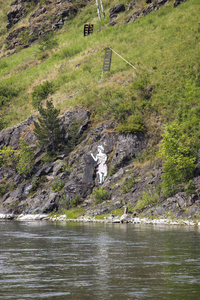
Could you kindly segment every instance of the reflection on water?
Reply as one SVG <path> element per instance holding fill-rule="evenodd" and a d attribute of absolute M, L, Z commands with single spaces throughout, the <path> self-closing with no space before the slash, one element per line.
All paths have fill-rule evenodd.
<path fill-rule="evenodd" d="M 199 228 L 181 227 L 171 227 L 111 224 L 52 223 L 44 222 L 10 222 L 0 222 L 1 245 L 0 250 L 0 299 L 15 299 L 19 300 L 28 299 L 76 299 L 157 299 L 179 299 L 183 300 L 200 299 L 200 232 Z"/>

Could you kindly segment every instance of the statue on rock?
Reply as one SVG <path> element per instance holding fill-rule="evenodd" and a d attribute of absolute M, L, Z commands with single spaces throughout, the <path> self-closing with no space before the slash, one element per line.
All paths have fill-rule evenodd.
<path fill-rule="evenodd" d="M 98 145 L 98 153 L 95 158 L 92 152 L 91 154 L 92 158 L 97 162 L 97 173 L 99 176 L 99 183 L 102 184 L 104 182 L 105 178 L 107 175 L 107 167 L 106 163 L 107 159 L 107 155 L 104 152 L 104 148 L 101 144 L 99 147 Z"/>

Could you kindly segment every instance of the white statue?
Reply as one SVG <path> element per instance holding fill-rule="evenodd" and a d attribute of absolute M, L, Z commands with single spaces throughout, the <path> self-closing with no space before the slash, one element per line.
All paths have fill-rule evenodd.
<path fill-rule="evenodd" d="M 97 173 L 99 176 L 99 183 L 102 184 L 104 182 L 105 178 L 107 175 L 107 165 L 105 163 L 107 160 L 107 156 L 104 152 L 104 148 L 101 144 L 99 147 L 98 145 L 98 153 L 95 158 L 94 155 L 91 153 L 92 158 L 97 162 Z"/>

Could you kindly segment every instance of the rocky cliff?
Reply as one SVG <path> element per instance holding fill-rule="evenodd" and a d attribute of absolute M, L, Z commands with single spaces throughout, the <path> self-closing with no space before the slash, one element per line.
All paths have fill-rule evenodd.
<path fill-rule="evenodd" d="M 28 47 L 35 41 L 39 39 L 43 35 L 54 31 L 62 27 L 69 19 L 74 17 L 77 13 L 80 8 L 85 6 L 89 0 L 83 0 L 78 2 L 78 4 L 76 0 L 50 0 L 46 1 L 32 0 L 15 0 L 11 5 L 11 7 L 7 15 L 8 21 L 6 28 L 10 31 L 5 41 L 8 50 L 7 55 L 11 54 L 18 50 Z M 20 21 L 24 19 L 28 14 L 28 25 L 20 25 L 12 31 L 12 27 Z"/>
<path fill-rule="evenodd" d="M 18 174 L 16 167 L 7 165 L 2 167 L 0 171 L 1 190 L 0 213 L 5 214 L 25 214 L 48 213 L 55 211 L 61 212 L 64 209 L 68 209 L 75 206 L 84 207 L 86 214 L 92 216 L 110 213 L 114 210 L 118 209 L 122 209 L 126 206 L 133 210 L 141 197 L 156 198 L 156 201 L 140 209 L 132 211 L 132 213 L 139 214 L 143 212 L 147 215 L 164 216 L 171 214 L 179 218 L 191 218 L 200 214 L 200 182 L 199 161 L 196 170 L 196 176 L 194 180 L 196 187 L 195 193 L 188 196 L 185 192 L 181 192 L 169 198 L 165 199 L 159 193 L 159 186 L 161 182 L 162 164 L 157 162 L 155 165 L 138 163 L 138 156 L 146 149 L 148 142 L 151 138 L 141 133 L 135 134 L 121 134 L 114 131 L 115 125 L 112 121 L 107 121 L 95 125 L 91 123 L 90 114 L 84 110 L 75 110 L 70 112 L 65 113 L 61 118 L 65 132 L 65 145 L 69 144 L 70 130 L 75 119 L 79 125 L 73 134 L 78 135 L 78 142 L 72 151 L 62 151 L 52 162 L 46 162 L 43 160 L 45 153 L 41 152 L 36 145 L 36 138 L 33 132 L 33 124 L 34 116 L 29 117 L 27 120 L 11 128 L 7 128 L 0 133 L 0 148 L 11 146 L 14 149 L 19 149 L 19 140 L 22 136 L 24 139 L 34 151 L 35 159 L 34 167 L 32 173 L 27 175 L 22 175 Z M 100 186 L 96 169 L 97 165 L 90 153 L 96 155 L 98 146 L 102 145 L 107 156 L 107 160 L 108 174 L 104 182 Z M 108 197 L 101 203 L 94 206 L 94 189 L 101 189 L 108 191 Z"/>

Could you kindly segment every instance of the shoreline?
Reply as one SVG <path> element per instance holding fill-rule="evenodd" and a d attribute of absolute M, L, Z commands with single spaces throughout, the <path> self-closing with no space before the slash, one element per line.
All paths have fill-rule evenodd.
<path fill-rule="evenodd" d="M 146 217 L 132 217 L 125 214 L 120 217 L 106 217 L 103 219 L 95 219 L 95 217 L 86 216 L 77 218 L 78 219 L 67 219 L 66 216 L 67 215 L 51 216 L 47 214 L 29 214 L 25 215 L 23 214 L 19 215 L 9 214 L 0 214 L 0 221 L 12 220 L 17 221 L 49 221 L 56 222 L 60 221 L 71 222 L 93 223 L 116 224 L 133 224 L 156 225 L 164 225 L 169 226 L 174 225 L 181 226 L 179 225 L 190 226 L 195 226 L 200 227 L 200 221 L 192 221 L 180 219 L 174 220 L 170 218 L 163 218 L 153 219 Z"/>

